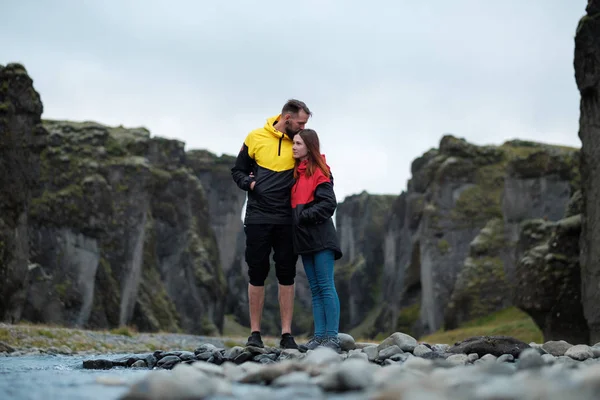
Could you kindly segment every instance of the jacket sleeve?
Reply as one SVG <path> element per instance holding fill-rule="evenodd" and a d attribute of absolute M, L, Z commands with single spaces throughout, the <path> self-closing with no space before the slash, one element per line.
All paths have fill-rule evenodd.
<path fill-rule="evenodd" d="M 244 143 L 236 159 L 235 165 L 231 170 L 231 172 L 233 179 L 240 189 L 247 191 L 250 189 L 250 185 L 253 180 L 254 182 L 254 178 L 249 175 L 254 172 L 255 163 L 252 157 L 250 156 L 248 146 Z"/>
<path fill-rule="evenodd" d="M 337 206 L 337 202 L 333 188 L 333 184 L 330 182 L 325 182 L 318 185 L 315 190 L 314 199 L 314 203 L 302 211 L 299 217 L 299 222 L 302 224 L 310 225 L 323 223 L 333 216 Z"/>

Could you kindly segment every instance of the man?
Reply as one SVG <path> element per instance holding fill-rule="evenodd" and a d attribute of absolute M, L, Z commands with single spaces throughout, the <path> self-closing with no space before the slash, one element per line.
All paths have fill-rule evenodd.
<path fill-rule="evenodd" d="M 279 287 L 279 301 L 282 333 L 280 348 L 299 348 L 290 332 L 293 312 L 297 254 L 294 253 L 292 239 L 292 215 L 290 195 L 294 183 L 293 172 L 295 162 L 292 156 L 293 136 L 304 128 L 311 115 L 310 111 L 304 102 L 292 99 L 283 106 L 281 114 L 268 119 L 264 127 L 253 130 L 247 136 L 231 171 L 234 180 L 241 189 L 248 192 L 244 228 L 246 236 L 245 260 L 248 265 L 249 284 L 248 289 L 251 335 L 245 345 L 249 346 L 264 347 L 260 332 L 260 326 L 265 296 L 264 283 L 270 268 L 270 255 L 272 250 Z"/>

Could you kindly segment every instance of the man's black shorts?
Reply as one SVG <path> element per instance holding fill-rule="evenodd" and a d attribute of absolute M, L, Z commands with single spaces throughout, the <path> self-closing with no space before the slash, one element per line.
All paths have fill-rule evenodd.
<path fill-rule="evenodd" d="M 296 273 L 296 264 L 298 256 L 294 253 L 292 237 L 292 225 L 264 224 L 247 224 L 244 228 L 246 236 L 246 243 L 245 258 L 248 265 L 248 274 L 251 286 L 263 286 L 270 269 L 270 254 L 273 249 L 273 259 L 275 263 L 276 275 L 280 285 L 293 285 Z"/>

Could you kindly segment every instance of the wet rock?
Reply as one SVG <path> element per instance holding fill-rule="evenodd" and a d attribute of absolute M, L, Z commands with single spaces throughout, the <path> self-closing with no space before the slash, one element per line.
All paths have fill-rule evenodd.
<path fill-rule="evenodd" d="M 477 353 L 480 357 L 486 354 L 491 354 L 497 356 L 501 356 L 505 354 L 510 354 L 514 357 L 518 357 L 519 353 L 525 349 L 531 347 L 527 344 L 514 338 L 506 336 L 479 336 L 466 339 L 456 344 L 448 349 L 448 352 L 456 354 L 459 353 L 467 354 L 472 353 Z"/>
<path fill-rule="evenodd" d="M 113 362 L 109 360 L 99 359 L 95 359 L 97 360 L 87 360 L 83 361 L 83 368 L 86 369 L 109 369 L 113 368 Z"/>
<path fill-rule="evenodd" d="M 157 367 L 165 369 L 171 369 L 173 368 L 182 361 L 178 356 L 173 355 L 169 355 L 160 359 L 157 364 Z"/>

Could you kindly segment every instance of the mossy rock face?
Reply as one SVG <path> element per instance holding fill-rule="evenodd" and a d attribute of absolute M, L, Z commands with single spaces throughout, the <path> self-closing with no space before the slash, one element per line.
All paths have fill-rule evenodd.
<path fill-rule="evenodd" d="M 48 133 L 48 143 L 40 157 L 40 184 L 34 189 L 30 207 L 31 235 L 41 229 L 67 229 L 98 241 L 101 262 L 96 273 L 93 305 L 86 326 L 94 328 L 110 328 L 129 323 L 143 330 L 182 331 L 201 334 L 213 333 L 222 328 L 225 282 L 214 234 L 208 222 L 208 203 L 200 180 L 186 166 L 184 144 L 178 141 L 151 137 L 145 128 L 110 127 L 93 122 L 46 121 L 44 125 Z M 50 248 L 33 257 L 34 262 L 44 265 L 57 256 Z M 143 251 L 135 242 L 143 241 Z"/>
<path fill-rule="evenodd" d="M 29 262 L 29 241 L 27 237 L 27 211 L 32 192 L 38 184 L 39 174 L 39 154 L 45 144 L 46 132 L 40 124 L 40 116 L 43 109 L 39 95 L 33 87 L 33 83 L 22 64 L 11 63 L 0 68 L 0 189 L 0 263 L 0 320 L 14 322 L 19 320 L 26 293 Z"/>
<path fill-rule="evenodd" d="M 470 251 L 457 278 L 451 298 L 445 312 L 444 325 L 445 329 L 452 329 L 469 320 L 487 315 L 503 308 L 510 304 L 510 297 L 506 295 L 510 292 L 510 285 L 505 272 L 503 262 L 499 255 L 506 245 L 503 221 L 499 217 L 490 220 L 470 244 Z"/>
<path fill-rule="evenodd" d="M 518 223 L 527 218 L 546 216 L 552 219 L 562 218 L 568 197 L 579 187 L 578 161 L 579 153 L 577 149 L 519 140 L 508 141 L 499 146 L 478 146 L 451 135 L 446 135 L 440 140 L 439 150 L 430 150 L 412 164 L 413 176 L 409 184 L 408 197 L 418 194 L 422 196 L 422 207 L 410 229 L 420 232 L 416 238 L 405 237 L 403 241 L 420 242 L 421 268 L 427 271 L 422 276 L 423 297 L 421 314 L 425 331 L 438 329 L 446 319 L 452 324 L 509 304 L 513 286 L 515 260 L 511 259 L 515 245 Z M 476 280 L 487 273 L 490 277 L 489 282 L 484 279 L 480 285 L 484 287 L 506 287 L 506 292 L 475 304 L 470 301 L 480 295 L 468 291 L 467 282 Z M 411 249 L 407 246 L 393 251 L 407 254 L 396 258 L 406 260 Z M 450 303 L 454 292 L 462 297 L 462 303 Z M 465 267 L 465 276 L 458 278 Z M 505 227 L 502 223 L 503 219 L 509 223 Z M 447 304 L 452 305 L 446 313 Z M 456 313 L 464 311 L 463 316 Z"/>
<path fill-rule="evenodd" d="M 384 253 L 383 244 L 387 229 L 389 213 L 398 196 L 371 195 L 364 192 L 360 194 L 348 197 L 343 202 L 339 204 L 336 213 L 336 227 L 341 243 L 343 257 L 337 261 L 335 267 L 336 285 L 340 299 L 341 306 L 340 329 L 348 331 L 361 323 L 381 299 L 381 282 L 384 260 Z"/>
<path fill-rule="evenodd" d="M 562 148 L 543 148 L 525 156 L 512 159 L 507 166 L 507 171 L 510 176 L 521 179 L 536 178 L 541 176 L 554 174 L 565 180 L 574 181 L 574 186 L 579 186 L 579 153 L 576 149 Z"/>
<path fill-rule="evenodd" d="M 439 151 L 443 154 L 453 157 L 461 158 L 466 160 L 470 160 L 477 165 L 481 165 L 494 164 L 502 161 L 504 156 L 503 151 L 495 146 L 479 146 L 469 143 L 464 139 L 455 137 L 450 135 L 446 135 L 441 139 Z"/>
<path fill-rule="evenodd" d="M 516 283 L 515 305 L 529 314 L 543 332 L 545 341 L 554 340 L 565 340 L 571 343 L 588 343 L 590 338 L 588 325 L 584 317 L 581 299 L 581 271 L 579 263 L 579 238 L 581 230 L 581 215 L 576 215 L 554 223 L 543 221 L 533 221 L 528 224 L 523 224 L 519 247 L 526 250 L 519 259 L 516 272 L 519 277 Z M 537 243 L 534 248 L 528 246 Z M 541 230 L 545 235 L 540 235 Z"/>
<path fill-rule="evenodd" d="M 565 213 L 565 217 L 568 217 L 583 213 L 583 196 L 581 190 L 577 190 L 572 196 L 567 205 Z"/>

